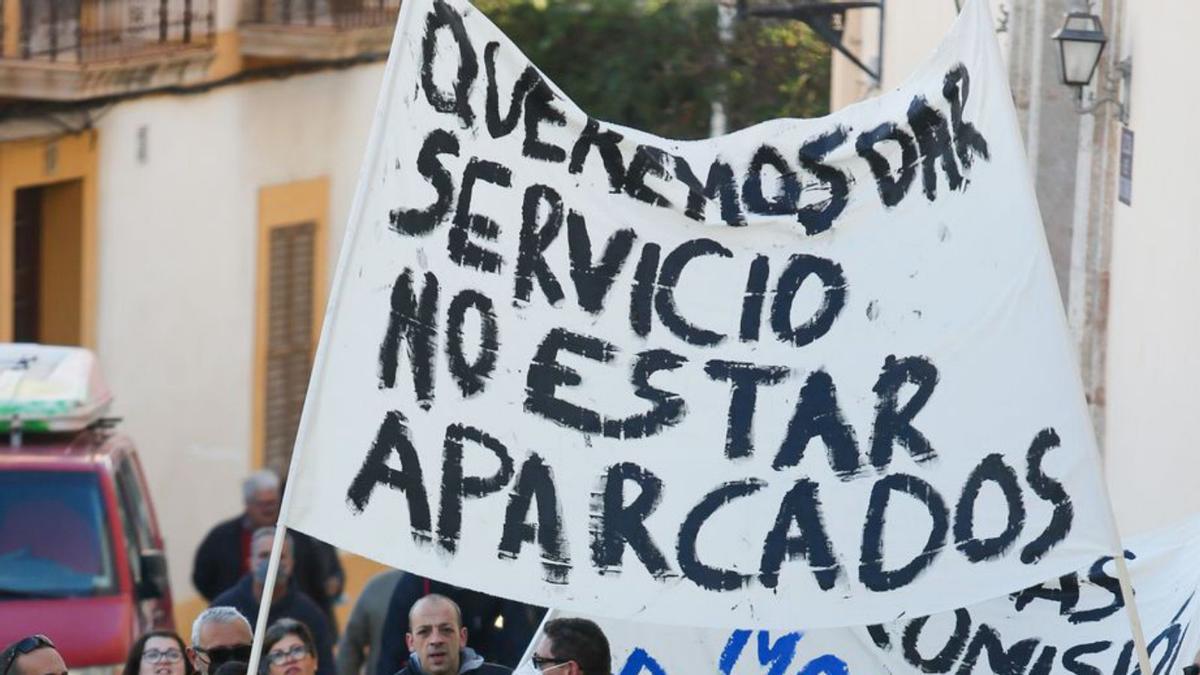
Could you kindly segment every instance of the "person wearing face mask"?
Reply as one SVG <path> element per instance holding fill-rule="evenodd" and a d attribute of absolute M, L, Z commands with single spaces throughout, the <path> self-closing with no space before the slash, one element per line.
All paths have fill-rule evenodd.
<path fill-rule="evenodd" d="M 140 637 L 129 651 L 122 675 L 195 675 L 192 664 L 186 657 L 186 647 L 182 638 L 173 632 L 160 630 L 148 632 Z"/>
<path fill-rule="evenodd" d="M 293 619 L 302 623 L 311 631 L 316 647 L 317 675 L 336 675 L 332 651 L 333 637 L 326 615 L 315 602 L 299 589 L 292 578 L 294 544 L 289 534 L 283 546 L 268 615 L 268 624 L 284 618 Z M 212 603 L 213 607 L 225 606 L 234 608 L 247 617 L 257 617 L 266 579 L 275 527 L 265 527 L 254 531 L 251 542 L 249 566 L 251 571 L 245 575 L 231 588 L 216 598 Z"/>
<path fill-rule="evenodd" d="M 192 579 L 196 588 L 204 599 L 210 602 L 235 584 L 249 569 L 246 565 L 250 550 L 251 535 L 257 529 L 274 525 L 278 514 L 280 495 L 280 481 L 274 473 L 267 469 L 250 474 L 242 483 L 244 509 L 242 513 L 216 525 L 208 532 L 195 554 Z"/>
<path fill-rule="evenodd" d="M 277 475 L 268 468 L 251 474 L 242 482 L 243 512 L 214 526 L 205 536 L 194 557 L 192 581 L 200 594 L 209 603 L 234 585 L 250 570 L 247 566 L 252 535 L 258 528 L 275 526 L 280 506 L 281 483 Z M 344 584 L 344 571 L 334 548 L 316 539 L 297 533 L 293 538 L 293 578 L 299 587 L 322 608 L 335 631 L 333 607 L 334 600 L 341 594 Z"/>
<path fill-rule="evenodd" d="M 544 636 L 536 648 L 530 660 L 514 671 L 514 675 L 538 675 L 551 672 L 555 675 L 611 675 L 611 655 L 608 640 L 598 625 L 590 620 L 578 618 L 558 618 L 546 622 L 543 629 Z"/>
<path fill-rule="evenodd" d="M 448 597 L 436 594 L 429 594 L 416 601 L 409 612 L 409 632 L 405 635 L 410 654 L 407 664 L 395 675 L 458 675 L 468 673 L 472 675 L 507 675 L 512 672 L 508 667 L 486 662 L 483 657 L 467 646 L 467 632 L 460 607 Z"/>

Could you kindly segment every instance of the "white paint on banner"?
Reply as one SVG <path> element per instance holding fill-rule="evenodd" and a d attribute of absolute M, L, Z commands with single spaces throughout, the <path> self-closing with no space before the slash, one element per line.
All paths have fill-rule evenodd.
<path fill-rule="evenodd" d="M 537 71 L 487 19 L 463 0 L 414 0 L 406 5 L 382 94 L 385 124 L 375 133 L 332 299 L 288 489 L 296 491 L 287 523 L 339 546 L 399 567 L 485 592 L 600 615 L 685 624 L 813 627 L 873 623 L 961 606 L 1080 568 L 1110 549 L 1113 538 L 1093 437 L 986 4 L 972 1 L 930 61 L 900 89 L 825 118 L 776 120 L 707 141 L 676 141 L 591 119 Z"/>
<path fill-rule="evenodd" d="M 725 675 L 772 675 L 797 672 L 805 675 L 953 673 L 963 675 L 1002 673 L 1058 673 L 1130 675 L 1138 667 L 1112 558 L 1104 556 L 1082 571 L 1011 595 L 939 615 L 864 628 L 840 628 L 803 631 L 745 629 L 721 630 L 648 625 L 616 620 L 597 619 L 610 642 L 616 675 L 690 675 L 701 672 Z M 1200 634 L 1194 627 L 1200 620 L 1200 567 L 1193 563 L 1200 555 L 1200 517 L 1130 541 L 1127 551 L 1141 614 L 1145 619 L 1154 673 L 1179 673 L 1200 647 Z"/>

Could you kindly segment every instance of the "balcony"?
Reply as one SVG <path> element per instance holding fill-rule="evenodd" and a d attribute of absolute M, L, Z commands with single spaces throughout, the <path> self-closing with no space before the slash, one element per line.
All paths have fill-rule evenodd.
<path fill-rule="evenodd" d="M 239 27 L 242 55 L 249 57 L 306 61 L 343 59 L 371 55 L 384 55 L 389 49 L 401 0 L 242 0 L 241 22 Z"/>
<path fill-rule="evenodd" d="M 203 80 L 212 57 L 215 0 L 0 0 L 0 34 L 3 50 L 0 56 L 0 97 L 64 101 L 83 100 L 194 83 Z"/>

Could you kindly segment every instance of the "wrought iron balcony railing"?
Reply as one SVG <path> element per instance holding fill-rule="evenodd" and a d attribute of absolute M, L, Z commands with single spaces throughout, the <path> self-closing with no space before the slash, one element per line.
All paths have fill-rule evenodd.
<path fill-rule="evenodd" d="M 79 63 L 103 61 L 209 45 L 213 41 L 215 0 L 0 0 L 0 16 L 11 16 L 4 5 L 15 3 L 20 6 L 16 48 L 6 50 L 5 57 L 28 61 Z M 7 34 L 0 28 L 0 35 Z"/>
<path fill-rule="evenodd" d="M 242 24 L 251 24 L 348 30 L 366 28 L 390 27 L 395 24 L 401 0 L 243 0 L 241 19 Z"/>

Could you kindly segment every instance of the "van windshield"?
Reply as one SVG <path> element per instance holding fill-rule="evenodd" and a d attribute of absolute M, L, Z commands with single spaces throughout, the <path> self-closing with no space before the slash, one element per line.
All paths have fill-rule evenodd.
<path fill-rule="evenodd" d="M 112 554 L 98 478 L 90 473 L 35 471 L 0 471 L 0 601 L 33 598 L 101 595 L 115 591 Z"/>

